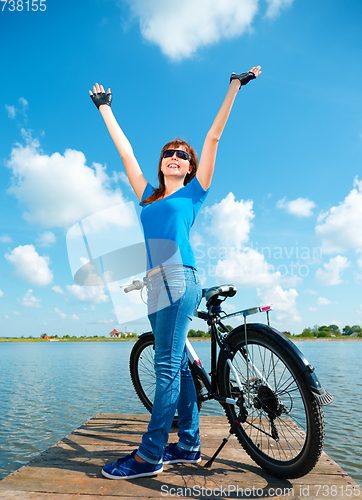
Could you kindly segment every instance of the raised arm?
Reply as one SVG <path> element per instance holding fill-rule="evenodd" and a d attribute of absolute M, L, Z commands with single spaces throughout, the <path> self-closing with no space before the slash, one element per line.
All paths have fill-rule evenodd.
<path fill-rule="evenodd" d="M 205 139 L 196 176 L 203 188 L 207 190 L 210 186 L 214 170 L 217 150 L 219 141 L 229 116 L 236 96 L 241 86 L 246 84 L 249 80 L 259 76 L 261 67 L 257 66 L 252 68 L 249 72 L 241 75 L 237 75 L 233 74 L 231 78 L 231 82 L 225 98 L 217 115 Z M 250 75 L 252 72 L 254 76 Z"/>
<path fill-rule="evenodd" d="M 130 143 L 120 127 L 112 111 L 111 106 L 112 95 L 109 88 L 106 94 L 102 85 L 99 86 L 97 82 L 93 88 L 93 93 L 89 91 L 91 97 L 101 113 L 110 134 L 119 152 L 124 164 L 128 178 L 135 193 L 140 201 L 147 183 L 147 182 L 135 157 Z"/>

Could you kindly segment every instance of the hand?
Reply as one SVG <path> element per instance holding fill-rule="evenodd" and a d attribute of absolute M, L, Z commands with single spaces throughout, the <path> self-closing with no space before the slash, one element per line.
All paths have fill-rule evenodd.
<path fill-rule="evenodd" d="M 258 77 L 261 72 L 261 66 L 257 66 L 252 68 L 249 72 L 240 74 L 241 75 L 237 75 L 233 72 L 230 78 L 230 83 L 234 80 L 239 80 L 240 84 L 240 85 L 239 89 L 242 85 L 246 85 L 249 81 Z"/>
<path fill-rule="evenodd" d="M 261 70 L 261 66 L 257 66 L 252 68 L 248 71 L 250 72 L 248 73 L 253 72 L 255 76 L 255 78 L 259 76 L 262 72 Z"/>
<path fill-rule="evenodd" d="M 111 107 L 112 96 L 110 88 L 108 89 L 107 94 L 105 92 L 103 86 L 96 83 L 93 87 L 93 94 L 90 90 L 89 92 L 90 96 L 98 109 L 102 105 L 107 105 Z"/>

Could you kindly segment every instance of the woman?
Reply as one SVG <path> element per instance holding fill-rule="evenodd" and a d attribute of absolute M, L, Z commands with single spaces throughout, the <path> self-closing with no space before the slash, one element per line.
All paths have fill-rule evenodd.
<path fill-rule="evenodd" d="M 123 161 L 130 182 L 142 206 L 141 220 L 144 232 L 148 259 L 147 287 L 148 291 L 148 315 L 155 338 L 155 357 L 156 389 L 151 419 L 139 449 L 111 464 L 103 467 L 102 474 L 110 479 L 127 479 L 155 475 L 163 471 L 163 463 L 196 463 L 200 461 L 199 419 L 196 393 L 189 367 L 185 346 L 189 324 L 201 298 L 201 288 L 196 269 L 194 256 L 189 241 L 189 231 L 209 189 L 214 169 L 218 144 L 239 88 L 258 76 L 261 72 L 258 66 L 241 75 L 232 74 L 228 91 L 220 109 L 205 139 L 199 164 L 194 149 L 184 141 L 176 139 L 165 145 L 161 152 L 158 175 L 160 185 L 156 190 L 147 182 L 133 153 L 132 147 L 117 122 L 111 110 L 112 95 L 109 88 L 107 93 L 96 83 L 90 96 L 100 111 Z M 179 416 L 179 442 L 166 446 L 176 408 Z"/>

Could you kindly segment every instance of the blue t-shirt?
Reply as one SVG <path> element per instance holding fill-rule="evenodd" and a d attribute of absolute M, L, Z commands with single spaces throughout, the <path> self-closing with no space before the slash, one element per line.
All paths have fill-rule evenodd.
<path fill-rule="evenodd" d="M 154 188 L 148 183 L 144 191 L 140 205 L 142 206 L 141 218 L 146 244 L 148 261 L 147 266 L 147 270 L 158 267 L 173 264 L 180 264 L 196 268 L 194 255 L 189 240 L 189 233 L 202 204 L 206 197 L 208 192 L 203 189 L 195 176 L 189 183 L 170 195 L 147 205 L 142 205 L 142 202 L 154 193 Z"/>

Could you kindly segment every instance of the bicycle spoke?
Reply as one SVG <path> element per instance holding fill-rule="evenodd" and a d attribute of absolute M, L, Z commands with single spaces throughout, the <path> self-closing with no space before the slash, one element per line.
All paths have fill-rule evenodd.
<path fill-rule="evenodd" d="M 255 340 L 253 336 L 248 339 L 248 359 L 244 347 L 244 339 L 234 354 L 232 364 L 238 376 L 245 394 L 249 391 L 250 401 L 246 402 L 246 408 L 248 413 L 246 421 L 242 425 L 242 429 L 257 453 L 267 457 L 278 463 L 286 463 L 294 461 L 304 453 L 308 431 L 308 419 L 305 404 L 296 375 L 288 366 L 283 358 L 279 356 L 277 351 L 269 347 L 266 343 Z M 235 398 L 240 397 L 240 390 L 231 371 L 226 367 L 228 383 L 228 394 Z M 226 413 L 235 414 L 235 410 L 230 407 Z M 247 370 L 247 358 L 249 362 L 249 367 Z M 249 381 L 246 377 L 249 372 Z"/>

